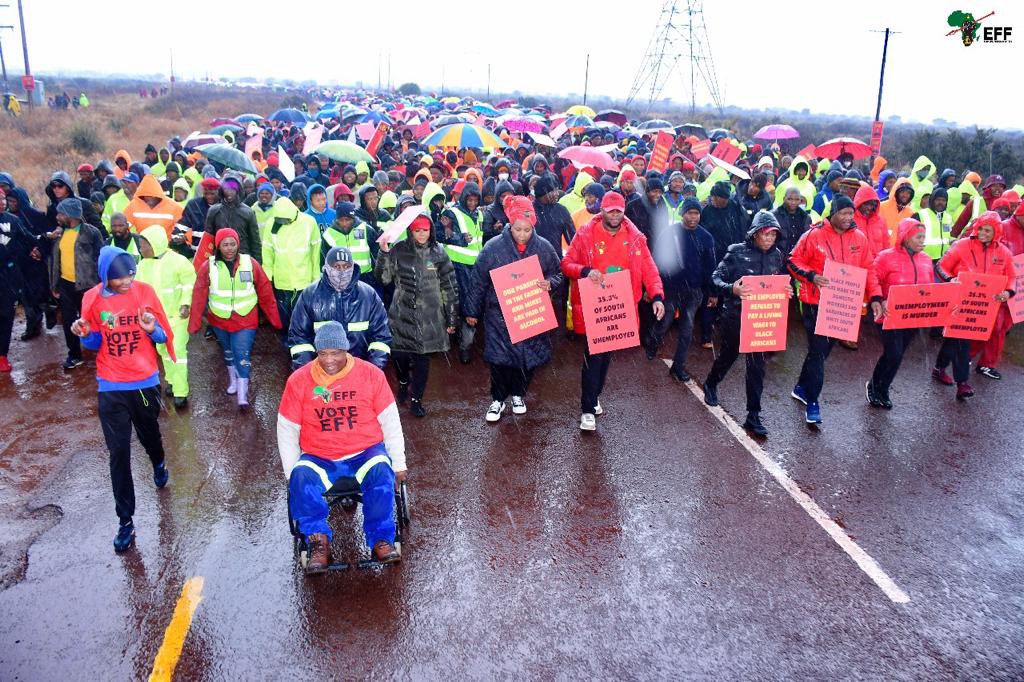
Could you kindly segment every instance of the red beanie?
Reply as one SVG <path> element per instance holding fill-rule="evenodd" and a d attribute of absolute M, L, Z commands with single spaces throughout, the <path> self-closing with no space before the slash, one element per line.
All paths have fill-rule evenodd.
<path fill-rule="evenodd" d="M 510 195 L 503 200 L 503 207 L 510 224 L 522 219 L 527 221 L 534 226 L 536 225 L 536 214 L 532 203 L 526 196 Z"/>
<path fill-rule="evenodd" d="M 219 247 L 224 239 L 229 237 L 234 238 L 235 242 L 241 244 L 237 232 L 231 228 L 219 228 L 215 234 L 215 246 Z"/>
<path fill-rule="evenodd" d="M 203 189 L 215 190 L 220 188 L 220 182 L 215 178 L 209 177 L 202 180 L 200 184 Z"/>

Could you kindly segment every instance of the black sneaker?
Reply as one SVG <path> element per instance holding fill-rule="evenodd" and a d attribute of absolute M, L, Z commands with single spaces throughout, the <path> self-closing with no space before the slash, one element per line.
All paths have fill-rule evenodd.
<path fill-rule="evenodd" d="M 713 408 L 719 406 L 719 400 L 717 394 L 717 386 L 707 381 L 705 381 L 703 389 L 704 393 L 704 403 Z"/>
<path fill-rule="evenodd" d="M 71 371 L 85 363 L 83 359 L 77 359 L 67 358 L 62 365 L 62 368 L 66 371 Z"/>
<path fill-rule="evenodd" d="M 868 380 L 865 385 L 866 397 L 867 402 L 873 407 L 884 407 L 883 402 L 877 394 L 874 388 L 871 380 Z"/>
<path fill-rule="evenodd" d="M 975 369 L 976 373 L 987 377 L 988 378 L 996 380 L 1000 380 L 1002 376 L 1000 372 L 994 368 L 990 367 L 979 366 Z"/>
<path fill-rule="evenodd" d="M 169 471 L 165 463 L 162 463 L 154 468 L 153 478 L 155 486 L 159 489 L 165 487 L 169 481 Z"/>
<path fill-rule="evenodd" d="M 20 337 L 21 342 L 28 341 L 38 337 L 42 334 L 41 327 L 37 327 L 32 330 L 26 330 Z"/>
<path fill-rule="evenodd" d="M 131 547 L 135 540 L 135 529 L 133 524 L 130 520 L 127 524 L 120 524 L 118 532 L 113 542 L 115 552 L 120 554 L 126 551 Z"/>
<path fill-rule="evenodd" d="M 408 382 L 399 382 L 398 389 L 396 396 L 396 400 L 398 404 L 404 405 L 408 399 Z"/>
<path fill-rule="evenodd" d="M 685 368 L 678 368 L 674 367 L 669 369 L 669 376 L 673 379 L 680 382 L 684 383 L 691 380 L 691 375 L 687 372 Z"/>
<path fill-rule="evenodd" d="M 422 418 L 426 416 L 427 412 L 422 404 L 421 400 L 417 399 L 410 399 L 410 410 L 413 415 L 419 418 Z"/>
<path fill-rule="evenodd" d="M 458 353 L 459 360 L 462 364 L 467 365 L 471 363 L 472 357 L 470 349 L 460 349 Z"/>
<path fill-rule="evenodd" d="M 655 359 L 657 355 L 657 349 L 649 345 L 645 345 L 645 352 L 647 360 L 651 361 Z"/>
<path fill-rule="evenodd" d="M 50 308 L 45 308 L 44 311 L 45 322 L 45 326 L 47 330 L 52 330 L 56 326 L 57 322 L 57 318 L 56 311 Z"/>
<path fill-rule="evenodd" d="M 169 383 L 168 382 L 165 386 L 164 392 L 165 396 L 169 397 L 173 397 L 173 386 Z"/>
<path fill-rule="evenodd" d="M 205 340 L 211 340 L 215 339 L 215 333 L 212 327 L 208 327 L 204 332 L 203 336 Z"/>
<path fill-rule="evenodd" d="M 174 407 L 179 410 L 184 409 L 187 405 L 188 401 L 187 397 L 175 397 L 173 400 Z"/>
<path fill-rule="evenodd" d="M 743 424 L 743 428 L 760 437 L 765 437 L 768 435 L 768 431 L 762 422 L 758 413 L 748 413 L 745 421 Z"/>

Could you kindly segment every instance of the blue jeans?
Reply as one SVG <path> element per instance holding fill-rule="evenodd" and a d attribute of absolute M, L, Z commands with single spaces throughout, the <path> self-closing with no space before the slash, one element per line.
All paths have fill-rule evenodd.
<path fill-rule="evenodd" d="M 358 455 L 342 460 L 327 460 L 305 453 L 301 455 L 289 478 L 290 513 L 300 532 L 307 536 L 320 532 L 332 538 L 333 534 L 328 522 L 329 507 L 323 495 L 340 478 L 355 478 L 361 487 L 365 538 L 370 549 L 380 540 L 394 543 L 396 530 L 394 514 L 395 476 L 383 443 L 378 443 Z"/>
<path fill-rule="evenodd" d="M 250 356 L 257 329 L 245 329 L 234 332 L 227 332 L 219 328 L 211 326 L 223 351 L 225 366 L 234 366 L 240 378 L 248 379 L 250 375 Z"/>

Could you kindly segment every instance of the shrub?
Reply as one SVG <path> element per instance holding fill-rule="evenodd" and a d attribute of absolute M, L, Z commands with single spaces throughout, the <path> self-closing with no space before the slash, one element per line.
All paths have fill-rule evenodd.
<path fill-rule="evenodd" d="M 298 95 L 293 94 L 286 97 L 280 102 L 280 108 L 294 108 L 299 109 L 305 104 L 305 100 Z"/>
<path fill-rule="evenodd" d="M 105 147 L 105 143 L 97 129 L 83 121 L 84 122 L 77 122 L 70 126 L 67 133 L 67 139 L 73 149 L 79 153 L 86 156 L 91 156 L 102 151 Z"/>
<path fill-rule="evenodd" d="M 399 86 L 398 91 L 401 95 L 407 96 L 416 95 L 421 95 L 421 90 L 417 83 L 412 82 L 408 82 L 403 84 Z"/>

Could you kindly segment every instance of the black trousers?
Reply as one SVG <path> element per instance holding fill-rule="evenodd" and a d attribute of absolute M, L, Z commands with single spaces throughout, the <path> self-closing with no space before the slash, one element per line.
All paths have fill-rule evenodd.
<path fill-rule="evenodd" d="M 657 352 L 669 330 L 674 324 L 678 324 L 678 332 L 676 348 L 673 358 L 672 370 L 684 370 L 692 340 L 695 319 L 698 308 L 704 299 L 703 292 L 699 289 L 686 289 L 666 295 L 664 302 L 665 308 L 665 313 L 662 319 L 653 323 L 648 348 Z M 679 314 L 678 320 L 674 319 L 677 310 Z"/>
<path fill-rule="evenodd" d="M 707 383 L 716 386 L 722 381 L 740 353 L 740 322 L 738 318 L 724 318 L 720 323 L 720 349 L 707 378 Z M 760 413 L 762 407 L 761 403 L 766 367 L 766 353 L 744 353 L 745 363 L 746 407 L 748 413 Z"/>
<path fill-rule="evenodd" d="M 430 357 L 426 354 L 419 354 L 400 351 L 392 351 L 392 359 L 399 382 L 405 384 L 410 384 L 410 398 L 417 400 L 422 400 L 425 390 L 429 373 Z"/>
<path fill-rule="evenodd" d="M 98 412 L 110 459 L 110 472 L 115 502 L 115 510 L 122 524 L 131 520 L 135 510 L 135 495 L 130 462 L 132 426 L 154 467 L 164 462 L 164 452 L 158 419 L 161 407 L 160 389 L 159 385 L 150 388 L 120 391 L 98 392 Z"/>
<path fill-rule="evenodd" d="M 525 370 L 519 367 L 491 364 L 490 369 L 492 399 L 503 402 L 511 396 L 524 397 L 535 372 L 531 369 Z"/>
<path fill-rule="evenodd" d="M 945 338 L 941 347 L 935 363 L 935 367 L 943 370 L 951 364 L 953 369 L 953 378 L 958 383 L 966 383 L 969 377 L 970 355 L 970 341 L 961 339 Z"/>
<path fill-rule="evenodd" d="M 44 311 L 52 315 L 49 299 L 50 295 L 47 272 L 44 265 L 29 263 L 22 266 L 25 282 L 25 286 L 22 296 L 22 303 L 24 308 L 26 320 L 26 332 L 33 332 L 42 328 Z"/>
<path fill-rule="evenodd" d="M 0 357 L 6 357 L 9 352 L 15 312 L 15 299 L 11 296 L 0 293 Z"/>
<path fill-rule="evenodd" d="M 880 331 L 883 348 L 883 352 L 877 362 L 872 375 L 872 385 L 875 391 L 883 397 L 888 397 L 888 391 L 899 369 L 905 353 L 912 343 L 918 332 L 918 329 L 905 329 L 885 330 L 878 325 Z"/>
<path fill-rule="evenodd" d="M 60 278 L 57 288 L 59 295 L 58 303 L 62 318 L 62 325 L 68 350 L 68 359 L 81 360 L 82 356 L 80 340 L 71 330 L 73 323 L 80 317 L 82 301 L 85 292 L 77 291 L 73 283 Z"/>
<path fill-rule="evenodd" d="M 581 371 L 581 412 L 593 414 L 604 386 L 613 353 L 609 352 L 592 355 L 589 350 L 585 348 L 583 363 Z"/>
<path fill-rule="evenodd" d="M 808 350 L 801 371 L 798 383 L 804 390 L 808 403 L 818 402 L 824 382 L 825 363 L 835 343 L 835 338 L 820 336 L 814 333 L 818 309 L 816 305 L 804 303 L 801 305 L 803 321 L 807 337 Z"/>

